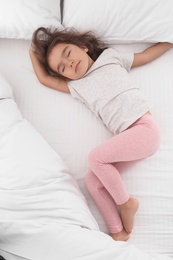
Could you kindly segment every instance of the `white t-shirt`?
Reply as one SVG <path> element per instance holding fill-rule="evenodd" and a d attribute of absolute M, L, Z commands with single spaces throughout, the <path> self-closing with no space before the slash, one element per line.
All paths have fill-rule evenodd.
<path fill-rule="evenodd" d="M 70 81 L 68 82 L 68 86 L 71 93 L 73 97 L 78 99 L 82 102 L 106 125 L 109 130 L 115 134 L 122 132 L 148 111 L 150 110 L 151 105 L 143 96 L 140 89 L 136 85 L 128 73 L 131 67 L 134 57 L 134 53 L 119 52 L 112 48 L 108 48 L 102 52 L 102 53 L 87 72 L 81 79 Z"/>

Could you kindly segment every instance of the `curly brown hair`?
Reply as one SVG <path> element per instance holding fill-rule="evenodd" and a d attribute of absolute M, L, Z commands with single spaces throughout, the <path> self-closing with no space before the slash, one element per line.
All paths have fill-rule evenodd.
<path fill-rule="evenodd" d="M 54 46 L 60 43 L 74 44 L 80 47 L 84 47 L 85 46 L 88 50 L 88 55 L 95 61 L 98 57 L 103 51 L 106 47 L 104 43 L 100 40 L 94 36 L 93 32 L 88 32 L 80 33 L 74 29 L 72 28 L 67 29 L 67 28 L 62 30 L 56 29 L 53 30 L 49 28 L 40 27 L 33 33 L 32 42 L 33 46 L 34 44 L 34 50 L 36 54 L 38 59 L 41 63 L 41 64 L 45 66 L 49 73 L 53 73 L 55 75 L 62 77 L 62 76 L 54 72 L 49 66 L 48 61 L 48 57 L 51 51 Z"/>

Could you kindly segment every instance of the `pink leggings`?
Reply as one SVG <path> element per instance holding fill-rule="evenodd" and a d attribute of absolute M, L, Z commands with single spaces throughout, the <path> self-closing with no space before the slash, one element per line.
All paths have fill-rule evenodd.
<path fill-rule="evenodd" d="M 158 149 L 160 142 L 160 133 L 157 125 L 150 114 L 145 114 L 126 130 L 119 134 L 113 137 L 90 152 L 89 157 L 89 166 L 91 170 L 87 174 L 85 180 L 87 188 L 92 196 L 108 225 L 110 233 L 117 233 L 121 231 L 123 227 L 116 205 L 121 205 L 128 201 L 129 197 L 120 175 L 119 171 L 123 166 L 142 159 L 152 155 Z"/>

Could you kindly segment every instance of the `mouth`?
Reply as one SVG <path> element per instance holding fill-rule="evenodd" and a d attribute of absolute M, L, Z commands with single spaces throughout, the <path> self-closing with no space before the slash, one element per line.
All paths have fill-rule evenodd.
<path fill-rule="evenodd" d="M 81 61 L 80 61 L 76 64 L 75 68 L 75 72 L 77 72 L 79 67 L 79 65 Z"/>

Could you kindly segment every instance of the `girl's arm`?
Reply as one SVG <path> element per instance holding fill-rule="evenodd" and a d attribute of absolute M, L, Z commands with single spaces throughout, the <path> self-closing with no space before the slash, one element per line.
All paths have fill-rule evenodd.
<path fill-rule="evenodd" d="M 144 50 L 143 52 L 139 53 L 135 53 L 134 56 L 134 60 L 132 66 L 132 67 L 136 67 L 147 64 L 148 63 L 156 59 L 162 55 L 166 52 L 173 47 L 173 43 L 163 42 L 162 43 L 158 43 Z"/>
<path fill-rule="evenodd" d="M 69 93 L 70 93 L 69 89 L 65 80 L 50 75 L 42 64 L 40 63 L 35 54 L 33 47 L 31 47 L 30 50 L 30 56 L 35 73 L 37 77 L 40 82 L 41 83 L 46 86 L 62 92 Z"/>

